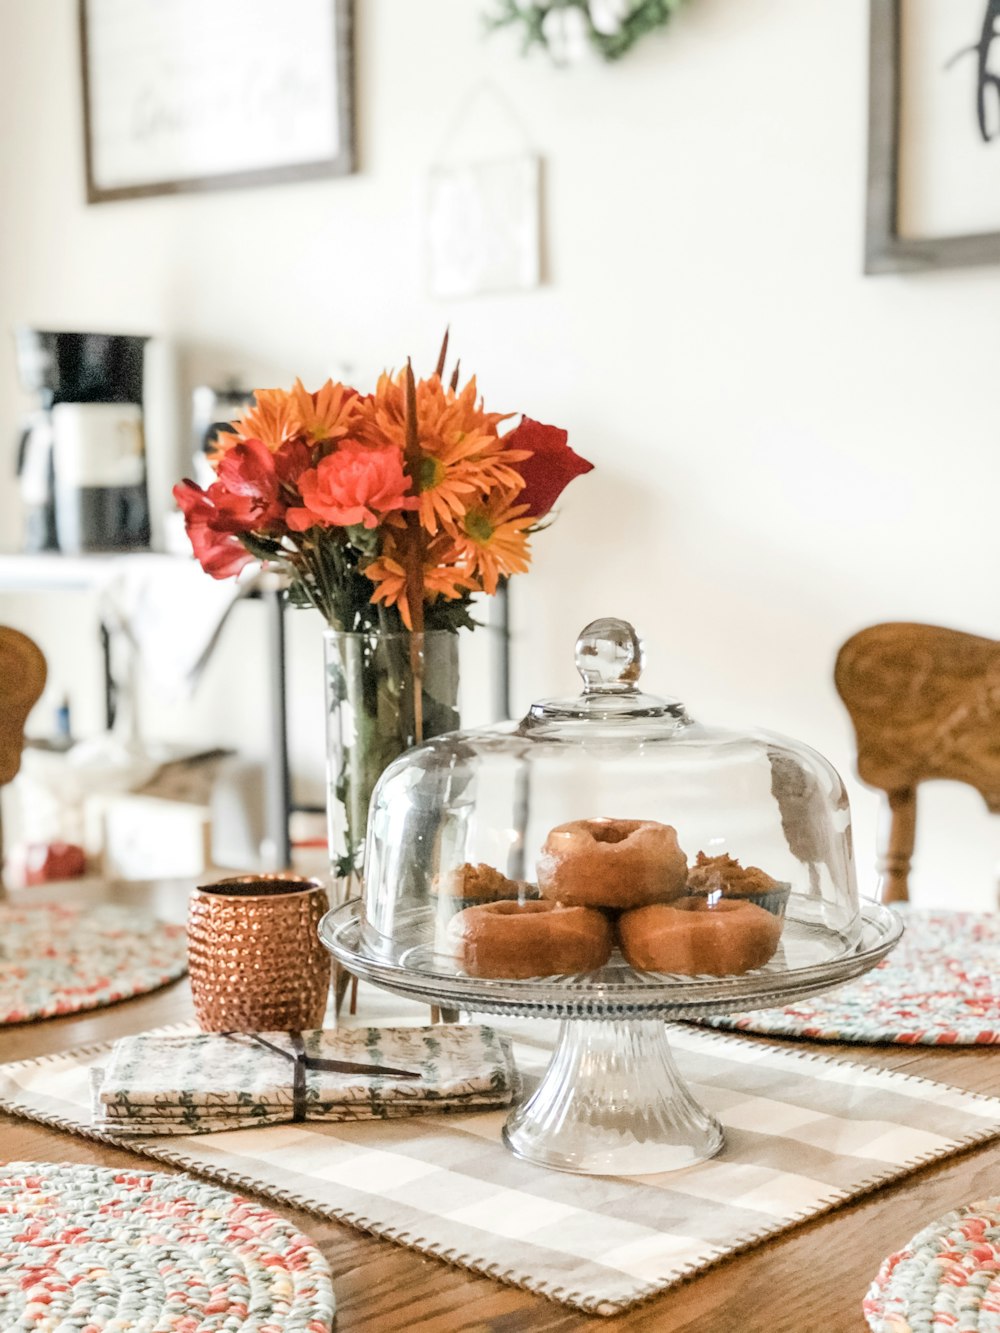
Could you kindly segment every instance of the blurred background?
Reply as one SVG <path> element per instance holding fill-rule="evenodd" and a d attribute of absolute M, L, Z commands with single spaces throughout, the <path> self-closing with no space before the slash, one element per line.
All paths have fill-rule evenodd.
<path fill-rule="evenodd" d="M 537 538 L 532 572 L 511 584 L 511 699 L 516 716 L 536 697 L 574 689 L 573 642 L 584 623 L 608 614 L 633 620 L 646 641 L 648 689 L 680 696 L 703 721 L 767 727 L 803 738 L 834 761 L 850 785 L 860 886 L 873 893 L 878 796 L 855 781 L 852 731 L 831 679 L 837 647 L 858 628 L 879 620 L 923 620 L 990 636 L 1000 633 L 994 578 L 1000 559 L 995 500 L 1000 473 L 995 396 L 1000 268 L 985 266 L 863 276 L 870 14 L 865 0 L 693 0 L 614 64 L 574 51 L 523 54 L 517 29 L 485 32 L 486 0 L 356 0 L 353 44 L 356 171 L 327 177 L 87 203 L 78 4 L 73 0 L 5 0 L 0 7 L 0 476 L 0 545 L 11 554 L 25 546 L 25 496 L 14 474 L 19 439 L 39 400 L 18 375 L 16 328 L 146 335 L 144 412 L 152 546 L 171 542 L 171 485 L 192 470 L 196 387 L 318 385 L 331 374 L 370 388 L 383 366 L 433 368 L 444 327 L 491 407 L 566 426 L 573 447 L 596 466 L 565 495 L 555 526 Z M 431 188 L 436 172 L 513 155 L 540 158 L 539 284 L 451 295 L 433 264 Z M 267 599 L 237 603 L 192 693 L 162 688 L 141 672 L 134 684 L 144 741 L 185 751 L 231 749 L 246 766 L 231 781 L 244 794 L 270 759 Z M 28 725 L 36 739 L 98 737 L 106 724 L 101 592 L 90 579 L 30 578 L 8 562 L 0 582 L 0 621 L 32 635 L 49 659 L 49 684 Z M 937 783 L 924 789 L 912 894 L 921 905 L 995 906 L 1000 830 L 972 788 Z M 298 611 L 287 615 L 288 750 L 296 804 L 322 807 L 324 746 L 319 617 Z M 472 645 L 464 676 L 472 722 L 491 709 L 491 654 Z M 239 104 L 240 82 L 218 68 L 209 77 Z M 114 20 L 114 5 L 102 5 L 89 18 Z M 291 41 L 297 6 L 285 5 Z"/>

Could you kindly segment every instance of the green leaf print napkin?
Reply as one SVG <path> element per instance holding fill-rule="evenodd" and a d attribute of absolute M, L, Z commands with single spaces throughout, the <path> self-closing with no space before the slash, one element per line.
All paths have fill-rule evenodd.
<path fill-rule="evenodd" d="M 287 1056 L 258 1043 L 252 1034 L 146 1034 L 123 1038 L 116 1043 L 106 1067 L 94 1073 L 94 1124 L 124 1135 L 187 1134 L 282 1123 L 296 1119 L 293 1080 L 296 1061 L 288 1033 L 258 1034 Z M 521 1088 L 508 1041 L 491 1028 L 478 1025 L 437 1025 L 425 1027 L 326 1029 L 301 1033 L 306 1056 L 313 1060 L 335 1060 L 416 1072 L 419 1078 L 404 1078 L 304 1068 L 304 1118 L 333 1121 L 380 1119 L 509 1105 Z"/>

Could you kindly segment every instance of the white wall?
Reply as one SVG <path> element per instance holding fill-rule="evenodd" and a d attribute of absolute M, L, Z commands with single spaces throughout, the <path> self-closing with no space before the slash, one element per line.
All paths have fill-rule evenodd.
<path fill-rule="evenodd" d="M 516 702 L 572 686 L 572 639 L 587 619 L 607 613 L 632 617 L 647 638 L 650 686 L 682 695 L 703 719 L 757 722 L 806 738 L 848 773 L 853 765 L 846 721 L 829 679 L 836 646 L 858 626 L 881 619 L 917 618 L 995 635 L 1000 628 L 994 373 L 1000 269 L 869 279 L 861 277 L 867 40 L 865 0 L 694 0 L 666 33 L 648 40 L 619 66 L 555 70 L 542 58 L 522 61 L 511 38 L 482 38 L 482 0 L 356 0 L 360 174 L 327 182 L 85 207 L 84 203 L 74 0 L 0 2 L 0 322 L 156 332 L 175 346 L 179 391 L 232 370 L 274 384 L 300 373 L 309 384 L 344 362 L 362 379 L 411 353 L 427 366 L 446 321 L 491 404 L 561 423 L 600 471 L 572 488 L 556 528 L 539 538 L 534 573 L 516 586 Z M 541 291 L 444 304 L 426 298 L 422 267 L 422 179 L 466 100 L 484 78 L 504 90 L 545 162 L 548 281 Z M 1000 833 L 971 791 L 928 792 L 916 887 L 923 900 L 992 904 Z M 248 628 L 234 631 L 194 708 L 170 724 L 257 736 Z M 49 608 L 2 599 L 0 617 L 38 633 L 61 680 L 93 666 L 60 665 L 62 627 L 89 633 L 81 607 Z M 876 797 L 852 787 L 862 882 L 871 888 Z M 11 435 L 21 407 L 11 355 L 0 356 L 0 441 Z M 312 722 L 297 732 L 298 764 L 313 772 L 318 761 Z M 4 482 L 2 534 L 16 542 L 15 500 Z M 312 629 L 298 626 L 296 658 L 313 654 Z M 296 707 L 319 686 L 303 666 Z M 464 134 L 491 147 L 496 126 Z"/>

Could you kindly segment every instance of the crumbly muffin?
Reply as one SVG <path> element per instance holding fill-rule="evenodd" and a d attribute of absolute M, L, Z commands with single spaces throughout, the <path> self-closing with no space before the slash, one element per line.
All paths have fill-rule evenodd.
<path fill-rule="evenodd" d="M 699 850 L 694 865 L 688 872 L 688 890 L 691 895 L 705 896 L 719 892 L 723 898 L 740 899 L 752 902 L 779 916 L 784 914 L 790 890 L 789 884 L 777 881 L 758 867 L 752 866 L 743 867 L 737 859 L 727 854 L 711 857 Z"/>
<path fill-rule="evenodd" d="M 469 904 L 537 897 L 537 892 L 522 882 L 511 880 L 493 867 L 483 863 L 476 865 L 465 863 L 437 877 L 433 885 L 433 891 L 440 897 L 449 897 Z"/>
<path fill-rule="evenodd" d="M 778 882 L 757 867 L 749 866 L 744 868 L 737 859 L 727 854 L 711 857 L 699 851 L 694 865 L 688 872 L 688 887 L 698 893 L 706 893 L 721 888 L 728 897 L 765 892 L 779 887 Z"/>

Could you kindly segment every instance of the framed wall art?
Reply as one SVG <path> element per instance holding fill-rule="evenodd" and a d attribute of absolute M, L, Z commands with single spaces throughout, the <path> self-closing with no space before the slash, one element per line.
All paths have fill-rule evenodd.
<path fill-rule="evenodd" d="M 78 0 L 82 75 L 87 196 L 90 203 L 160 194 L 291 181 L 352 172 L 355 164 L 351 0 L 151 0 Z"/>
<path fill-rule="evenodd" d="M 541 159 L 535 154 L 523 153 L 514 156 L 431 168 L 428 178 L 427 224 L 429 289 L 432 296 L 443 299 L 536 288 L 541 283 Z"/>
<path fill-rule="evenodd" d="M 876 273 L 1000 262 L 1000 0 L 870 0 L 869 151 L 865 271 Z"/>

